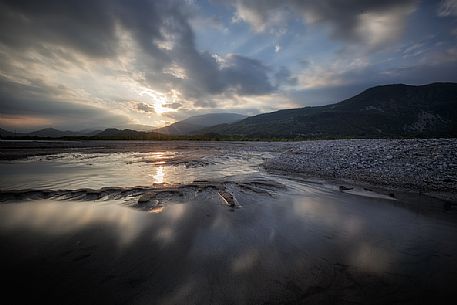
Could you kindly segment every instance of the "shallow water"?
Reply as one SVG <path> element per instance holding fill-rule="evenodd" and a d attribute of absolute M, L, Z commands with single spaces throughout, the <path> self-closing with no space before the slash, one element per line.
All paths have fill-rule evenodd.
<path fill-rule="evenodd" d="M 227 187 L 238 200 L 239 208 L 229 208 L 210 190 L 169 198 L 153 209 L 138 209 L 129 204 L 137 195 L 128 195 L 115 200 L 105 197 L 95 200 L 9 200 L 0 205 L 0 267 L 7 282 L 3 287 L 8 296 L 14 296 L 18 303 L 28 301 L 67 304 L 337 304 L 435 303 L 452 295 L 457 277 L 457 224 L 454 214 L 442 211 L 431 213 L 409 208 L 400 200 L 393 200 L 368 191 L 347 193 L 338 191 L 338 187 L 264 172 L 259 165 L 270 153 L 242 151 L 218 151 L 213 154 L 191 151 L 169 150 L 155 153 L 82 154 L 62 154 L 30 158 L 26 160 L 1 162 L 1 189 L 74 189 L 89 187 L 152 185 L 156 183 L 188 183 L 198 179 L 242 181 L 275 181 L 285 188 L 259 184 L 259 189 L 245 189 L 231 185 Z M 14 287 L 26 287 L 27 293 L 17 294 L 12 293 Z"/>
<path fill-rule="evenodd" d="M 204 151 L 192 151 L 188 152 L 176 151 L 164 151 L 162 152 L 140 153 L 91 153 L 87 154 L 77 153 L 65 153 L 48 156 L 31 157 L 24 160 L 6 161 L 0 161 L 0 181 L 1 189 L 7 190 L 12 189 L 54 189 L 65 188 L 69 189 L 88 188 L 98 188 L 112 186 L 130 187 L 135 186 L 147 186 L 156 183 L 188 183 L 200 179 L 219 179 L 237 175 L 257 173 L 259 164 L 270 154 L 254 154 L 249 152 L 220 154 L 212 152 L 210 156 L 206 155 Z"/>

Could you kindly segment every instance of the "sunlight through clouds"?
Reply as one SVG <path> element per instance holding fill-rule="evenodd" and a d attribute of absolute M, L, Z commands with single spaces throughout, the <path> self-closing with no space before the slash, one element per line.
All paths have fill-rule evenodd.
<path fill-rule="evenodd" d="M 456 81 L 457 59 L 451 55 L 457 47 L 455 40 L 455 1 L 442 1 L 434 4 L 409 0 L 400 3 L 396 1 L 349 1 L 343 5 L 339 1 L 327 0 L 321 2 L 288 0 L 283 2 L 238 0 L 206 2 L 173 0 L 167 1 L 109 2 L 97 0 L 81 5 L 73 1 L 57 7 L 52 1 L 41 1 L 39 5 L 25 1 L 16 3 L 0 0 L 0 17 L 4 25 L 0 41 L 0 101 L 3 107 L 0 128 L 20 128 L 17 118 L 26 117 L 34 124 L 23 125 L 23 129 L 51 127 L 75 130 L 83 126 L 94 128 L 126 128 L 148 130 L 166 125 L 188 116 L 216 112 L 235 112 L 248 115 L 285 108 L 334 103 L 365 88 L 381 83 L 398 83 L 421 84 L 433 81 L 437 71 L 442 71 L 439 80 Z M 405 47 L 414 45 L 421 46 L 406 59 L 403 54 Z M 40 9 L 48 11 L 48 15 L 39 14 Z"/>

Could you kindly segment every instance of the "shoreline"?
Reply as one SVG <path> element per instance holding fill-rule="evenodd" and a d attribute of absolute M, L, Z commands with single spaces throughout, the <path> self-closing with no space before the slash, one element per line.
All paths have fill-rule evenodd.
<path fill-rule="evenodd" d="M 63 143 L 11 142 L 0 146 L 0 160 L 9 161 L 18 160 L 34 156 L 48 156 L 63 153 L 111 153 L 134 152 L 147 153 L 165 151 L 182 151 L 204 146 L 210 154 L 226 149 L 231 152 L 244 151 L 255 154 L 266 152 L 274 154 L 260 165 L 268 171 L 276 170 L 289 174 L 297 174 L 331 180 L 341 183 L 398 192 L 414 193 L 449 201 L 457 202 L 457 139 L 352 139 L 350 140 L 320 140 L 312 141 L 267 143 L 269 142 L 194 142 L 190 141 L 150 142 L 132 142 L 104 141 Z"/>
<path fill-rule="evenodd" d="M 311 141 L 292 144 L 288 150 L 275 157 L 264 162 L 262 166 L 267 170 L 275 170 L 312 177 L 317 177 L 343 183 L 360 186 L 400 192 L 414 193 L 457 203 L 457 152 L 457 139 L 443 139 L 375 140 L 337 140 Z"/>

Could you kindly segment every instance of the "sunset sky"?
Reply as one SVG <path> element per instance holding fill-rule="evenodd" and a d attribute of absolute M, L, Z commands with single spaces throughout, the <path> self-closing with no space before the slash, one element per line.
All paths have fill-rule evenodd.
<path fill-rule="evenodd" d="M 140 129 L 142 125 L 160 127 L 192 115 L 214 112 L 233 112 L 249 115 L 280 109 L 336 103 L 374 85 L 395 83 L 420 84 L 441 81 L 457 81 L 457 0 L 432 1 L 356 0 L 298 0 L 170 1 L 74 0 L 10 1 L 0 0 L 0 127 L 12 130 L 31 130 L 48 127 L 76 130 L 114 127 Z"/>

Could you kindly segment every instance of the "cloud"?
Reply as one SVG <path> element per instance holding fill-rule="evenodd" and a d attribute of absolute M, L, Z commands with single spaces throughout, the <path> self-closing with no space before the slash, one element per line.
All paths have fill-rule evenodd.
<path fill-rule="evenodd" d="M 44 118 L 34 116 L 14 115 L 5 115 L 0 113 L 0 127 L 8 129 L 11 131 L 20 130 L 28 130 L 35 129 L 39 128 L 43 126 L 52 126 L 53 122 L 51 120 Z"/>
<path fill-rule="evenodd" d="M 121 114 L 117 114 L 98 107 L 56 97 L 65 95 L 65 89 L 57 87 L 50 87 L 39 81 L 34 83 L 24 84 L 13 82 L 4 78 L 0 77 L 0 101 L 1 107 L 0 112 L 1 118 L 0 125 L 7 128 L 12 127 L 20 129 L 32 126 L 39 126 L 44 127 L 55 126 L 77 130 L 89 127 L 97 127 L 126 126 L 132 123 L 127 116 Z"/>
<path fill-rule="evenodd" d="M 304 74 L 299 76 L 299 82 L 304 82 L 296 89 L 290 90 L 287 95 L 290 99 L 303 106 L 318 105 L 323 105 L 338 102 L 351 97 L 368 88 L 379 85 L 401 83 L 413 85 L 418 85 L 436 82 L 457 82 L 457 60 L 455 55 L 457 51 L 453 49 L 449 49 L 442 52 L 426 54 L 426 58 L 418 59 L 413 63 L 400 66 L 391 65 L 387 66 L 371 64 L 362 60 L 356 60 L 353 64 L 349 65 L 344 69 L 339 63 L 331 66 L 320 66 L 310 67 L 310 71 Z"/>
<path fill-rule="evenodd" d="M 37 113 L 49 111 L 71 116 L 71 112 L 63 108 L 74 109 L 74 115 L 84 116 L 81 109 L 91 109 L 98 114 L 102 108 L 108 113 L 126 113 L 123 119 L 116 117 L 111 126 L 122 121 L 127 124 L 126 117 L 145 124 L 152 113 L 155 124 L 161 124 L 154 110 L 158 107 L 168 107 L 175 110 L 184 107 L 215 107 L 219 101 L 213 97 L 232 95 L 264 95 L 278 90 L 274 83 L 274 70 L 258 60 L 236 54 L 217 54 L 198 50 L 194 31 L 191 25 L 193 8 L 190 2 L 177 0 L 163 1 L 140 0 L 136 1 L 112 0 L 81 1 L 77 0 L 61 1 L 54 0 L 32 1 L 0 0 L 0 51 L 2 56 L 0 60 L 1 74 L 11 84 L 3 92 L 3 101 L 18 99 L 11 83 L 28 84 L 29 79 L 42 80 L 43 86 L 35 82 L 33 90 L 41 90 L 39 97 L 32 94 L 21 98 L 17 108 L 9 102 L 1 112 L 19 110 L 25 115 L 33 108 Z M 140 102 L 135 108 L 129 107 L 127 100 L 134 100 Z M 66 92 L 53 92 L 60 86 L 68 87 Z M 213 23 L 220 21 L 212 19 Z"/>
<path fill-rule="evenodd" d="M 171 109 L 178 109 L 182 107 L 183 105 L 181 103 L 175 102 L 173 103 L 165 104 L 164 107 Z"/>
<path fill-rule="evenodd" d="M 282 1 L 238 0 L 214 2 L 201 2 L 182 0 L 157 1 L 151 0 L 35 1 L 17 0 L 0 0 L 0 114 L 12 124 L 27 118 L 35 124 L 86 125 L 127 126 L 134 124 L 161 126 L 168 120 L 214 110 L 224 110 L 251 114 L 310 103 L 332 102 L 339 91 L 342 97 L 361 88 L 380 83 L 455 80 L 454 73 L 447 67 L 454 67 L 456 45 L 442 30 L 437 38 L 424 39 L 425 32 L 430 35 L 438 22 L 442 28 L 455 26 L 451 18 L 437 18 L 455 15 L 455 0 L 436 2 L 432 6 L 415 0 L 395 1 L 286 0 Z M 408 36 L 399 43 L 392 43 L 401 37 L 407 23 Z M 408 18 L 416 8 L 417 14 Z"/>
<path fill-rule="evenodd" d="M 282 66 L 275 74 L 275 77 L 276 83 L 278 87 L 282 85 L 296 85 L 298 80 L 296 76 L 292 75 L 292 74 L 289 69 L 285 68 L 287 67 Z"/>
<path fill-rule="evenodd" d="M 154 107 L 151 106 L 141 102 L 136 104 L 136 110 L 137 110 L 141 112 L 155 112 Z"/>
<path fill-rule="evenodd" d="M 318 1 L 304 0 L 267 1 L 257 0 L 233 0 L 232 4 L 235 9 L 235 20 L 242 20 L 248 23 L 257 31 L 263 31 L 271 27 L 276 27 L 289 21 L 295 16 L 303 18 L 304 22 L 309 25 L 318 24 L 328 25 L 331 30 L 332 37 L 345 41 L 365 43 L 371 46 L 377 46 L 397 38 L 402 32 L 407 17 L 415 8 L 417 1 L 411 0 L 402 1 L 392 0 L 374 0 L 366 1 L 350 0 L 346 1 L 332 0 L 324 0 Z"/>
<path fill-rule="evenodd" d="M 90 2 L 45 0 L 40 2 L 32 1 L 16 1 L 0 0 L 2 27 L 10 31 L 1 31 L 0 42 L 12 48 L 38 48 L 43 45 L 50 45 L 72 49 L 89 56 L 111 58 L 119 55 L 121 34 L 125 32 L 139 49 L 134 55 L 137 61 L 135 68 L 143 73 L 149 85 L 154 88 L 178 89 L 191 98 L 197 99 L 209 95 L 219 94 L 227 90 L 240 94 L 266 94 L 274 89 L 269 81 L 268 70 L 259 61 L 238 55 L 224 56 L 224 67 L 211 53 L 198 51 L 195 42 L 195 35 L 189 21 L 191 8 L 182 1 L 153 1 L 143 0 L 131 2 L 119 0 L 115 1 L 95 0 Z"/>
<path fill-rule="evenodd" d="M 177 90 L 186 98 L 194 100 L 197 106 L 206 104 L 205 99 L 212 95 L 217 95 L 229 91 L 240 95 L 267 94 L 274 90 L 268 75 L 270 71 L 260 61 L 235 54 L 221 55 L 213 54 L 207 51 L 201 52 L 197 50 L 194 33 L 189 21 L 189 17 L 184 6 L 179 3 L 171 1 L 169 5 L 165 7 L 160 6 L 156 8 L 157 14 L 154 27 L 160 28 L 159 36 L 156 44 L 159 48 L 151 50 L 147 43 L 151 38 L 147 26 L 135 28 L 135 37 L 142 47 L 144 57 L 141 58 L 140 64 L 148 63 L 145 75 L 147 82 L 156 88 L 165 88 Z M 158 66 L 163 73 L 158 73 Z"/>
<path fill-rule="evenodd" d="M 457 0 L 442 0 L 438 8 L 438 16 L 443 17 L 453 16 L 457 16 Z"/>
<path fill-rule="evenodd" d="M 115 24 L 111 10 L 106 10 L 104 5 L 107 1 L 89 1 L 85 2 L 76 0 L 70 1 L 27 1 L 1 0 L 0 5 L 0 27 L 7 30 L 0 31 L 0 41 L 5 44 L 20 48 L 27 48 L 38 46 L 42 43 L 47 43 L 67 46 L 78 50 L 92 56 L 105 56 L 112 55 L 115 50 L 116 41 Z"/>
<path fill-rule="evenodd" d="M 225 89 L 234 90 L 237 94 L 246 95 L 266 94 L 272 92 L 275 88 L 270 82 L 268 75 L 270 69 L 261 62 L 257 60 L 242 56 L 233 54 L 224 58 L 223 62 L 220 65 L 221 79 L 221 83 L 224 84 Z"/>

